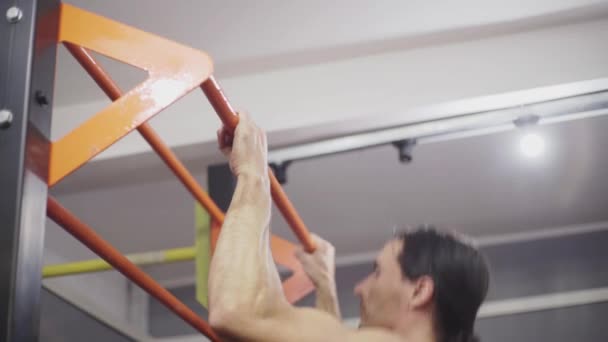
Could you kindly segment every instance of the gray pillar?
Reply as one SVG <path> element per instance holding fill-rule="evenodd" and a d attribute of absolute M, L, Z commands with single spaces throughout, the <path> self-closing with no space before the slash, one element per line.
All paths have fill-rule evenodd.
<path fill-rule="evenodd" d="M 55 71 L 56 43 L 59 14 L 59 0 L 39 0 L 17 1 L 0 0 L 0 340 L 16 342 L 37 341 L 39 334 L 39 308 L 47 192 L 47 177 L 50 147 L 49 143 L 52 111 L 53 87 Z"/>

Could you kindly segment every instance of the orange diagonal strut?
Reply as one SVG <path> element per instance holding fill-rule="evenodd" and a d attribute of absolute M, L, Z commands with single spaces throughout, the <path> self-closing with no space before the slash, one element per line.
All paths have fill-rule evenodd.
<path fill-rule="evenodd" d="M 307 252 L 313 253 L 316 247 L 306 226 L 274 175 L 271 169 L 269 169 L 269 176 L 271 184 L 271 192 L 275 203 Z M 221 88 L 214 78 L 212 76 L 200 86 L 225 126 L 234 131 L 238 123 L 238 117 L 223 92 Z"/>
<path fill-rule="evenodd" d="M 234 130 L 239 119 L 223 94 L 220 87 L 210 75 L 212 71 L 212 63 L 209 57 L 204 53 L 93 14 L 63 3 L 62 9 L 59 38 L 73 52 L 76 46 L 87 48 L 112 58 L 146 70 L 151 75 L 148 79 L 121 97 L 119 88 L 102 87 L 114 102 L 78 128 L 52 144 L 52 150 L 48 183 L 52 186 L 102 151 L 200 84 L 207 97 L 226 126 Z M 315 247 L 308 230 L 271 171 L 270 174 L 272 195 L 277 206 L 306 250 L 311 253 Z M 162 147 L 154 132 L 146 125 L 138 130 L 158 152 Z M 81 64 L 88 62 L 92 65 L 88 70 L 94 74 L 101 69 L 90 56 L 82 55 Z M 104 79 L 93 76 L 98 83 Z M 170 155 L 165 153 L 160 155 L 165 159 Z M 177 163 L 171 163 L 169 167 L 177 167 Z M 210 211 L 217 211 L 209 204 Z"/>
<path fill-rule="evenodd" d="M 161 139 L 149 124 L 143 122 L 137 129 L 164 161 L 202 206 L 206 208 L 215 222 L 224 223 L 224 214 L 203 189 L 199 185 L 195 179 L 177 157 Z M 293 303 L 311 291 L 313 287 L 303 271 L 300 264 L 294 257 L 296 247 L 287 241 L 272 235 L 271 246 L 276 262 L 290 269 L 293 273 L 291 277 L 284 282 L 284 291 L 288 300 Z M 122 91 L 96 61 L 86 49 L 69 43 L 65 43 L 66 47 L 106 94 L 110 99 L 115 100 L 121 97 Z"/>
<path fill-rule="evenodd" d="M 208 337 L 213 341 L 220 341 L 208 324 L 194 312 L 167 290 L 161 286 L 106 241 L 101 238 L 93 229 L 82 222 L 61 205 L 54 199 L 50 196 L 47 201 L 47 215 L 55 222 L 66 229 L 73 236 L 123 274 L 138 285 L 152 296 L 164 304 L 176 314 L 196 329 Z"/>
<path fill-rule="evenodd" d="M 213 69 L 211 60 L 205 53 L 107 19 L 66 4 L 62 4 L 59 40 L 87 48 L 112 58 L 145 70 L 149 73 L 149 78 L 121 97 L 76 129 L 57 141 L 53 143 L 48 183 L 51 186 L 101 152 L 141 124 L 198 86 L 211 75 Z"/>

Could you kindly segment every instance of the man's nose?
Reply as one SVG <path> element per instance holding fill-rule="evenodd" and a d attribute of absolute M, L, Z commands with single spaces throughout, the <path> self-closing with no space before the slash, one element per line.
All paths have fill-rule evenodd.
<path fill-rule="evenodd" d="M 365 280 L 363 280 L 356 284 L 356 285 L 354 289 L 354 293 L 355 295 L 360 297 L 362 296 L 363 288 Z"/>

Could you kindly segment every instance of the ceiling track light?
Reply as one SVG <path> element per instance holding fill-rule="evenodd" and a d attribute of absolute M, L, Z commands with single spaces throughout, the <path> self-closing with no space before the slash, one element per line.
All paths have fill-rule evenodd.
<path fill-rule="evenodd" d="M 284 161 L 286 162 L 276 163 L 273 162 L 269 164 L 269 165 L 273 171 L 274 174 L 278 182 L 282 185 L 286 184 L 287 182 L 287 170 L 288 166 L 293 162 L 291 161 Z"/>
<path fill-rule="evenodd" d="M 545 147 L 545 140 L 539 135 L 535 133 L 527 133 L 522 136 L 519 143 L 520 149 L 523 155 L 530 158 L 534 158 L 538 157 L 544 153 Z"/>
<path fill-rule="evenodd" d="M 439 142 L 507 131 L 517 127 L 525 131 L 531 131 L 532 127 L 608 115 L 608 79 L 602 79 L 502 94 L 489 97 L 482 97 L 412 109 L 402 113 L 401 117 L 411 116 L 428 118 L 423 121 L 398 124 L 390 120 L 384 123 L 385 126 L 375 124 L 366 131 L 356 131 L 349 133 L 341 133 L 336 136 L 309 142 L 300 143 L 271 150 L 268 159 L 276 161 L 309 159 L 384 145 L 392 144 L 401 150 L 398 142 L 409 139 L 416 139 L 419 144 Z M 411 153 L 405 148 L 405 153 L 400 153 L 400 160 L 407 162 L 411 161 Z M 336 128 L 342 132 L 343 128 Z"/>
<path fill-rule="evenodd" d="M 406 164 L 411 162 L 413 158 L 412 153 L 413 149 L 417 142 L 416 139 L 406 139 L 402 140 L 396 141 L 391 144 L 398 149 L 400 162 Z"/>
<path fill-rule="evenodd" d="M 519 117 L 513 121 L 514 125 L 519 128 L 523 128 L 536 125 L 540 122 L 540 116 L 533 114 L 527 114 Z"/>

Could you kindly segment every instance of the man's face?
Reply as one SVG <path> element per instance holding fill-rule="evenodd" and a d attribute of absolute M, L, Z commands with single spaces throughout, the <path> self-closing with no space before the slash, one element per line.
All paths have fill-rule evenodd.
<path fill-rule="evenodd" d="M 388 242 L 383 248 L 375 260 L 374 271 L 363 280 L 355 287 L 355 293 L 360 299 L 360 306 L 361 326 L 367 326 L 382 327 L 391 329 L 399 319 L 399 318 L 409 306 L 409 298 L 414 286 L 412 283 L 402 276 L 401 268 L 398 261 L 398 257 L 403 247 L 403 241 L 399 239 L 395 239 Z"/>

